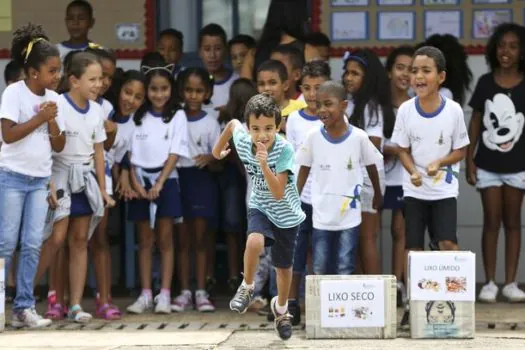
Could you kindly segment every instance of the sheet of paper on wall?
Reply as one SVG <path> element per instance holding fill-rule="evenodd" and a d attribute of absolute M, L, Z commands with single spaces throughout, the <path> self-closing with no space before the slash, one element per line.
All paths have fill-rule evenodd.
<path fill-rule="evenodd" d="M 414 4 L 414 0 L 378 0 L 378 5 L 383 6 L 391 6 L 408 5 L 412 5 Z"/>
<path fill-rule="evenodd" d="M 457 5 L 459 4 L 459 0 L 423 0 L 423 5 Z"/>
<path fill-rule="evenodd" d="M 332 40 L 339 41 L 366 40 L 368 36 L 368 27 L 367 29 L 368 22 L 367 13 L 363 11 L 359 11 L 355 12 L 338 12 L 332 13 Z"/>
<path fill-rule="evenodd" d="M 458 38 L 462 37 L 461 36 L 461 15 L 460 11 L 425 11 L 425 39 L 435 34 L 450 34 Z"/>
<path fill-rule="evenodd" d="M 401 12 L 397 11 L 395 12 L 379 12 L 378 39 L 381 40 L 414 40 L 415 34 L 415 16 L 414 12 Z"/>
<path fill-rule="evenodd" d="M 368 0 L 331 0 L 331 5 L 334 6 L 368 6 Z"/>
<path fill-rule="evenodd" d="M 5 31 L 11 32 L 12 30 L 12 0 L 0 0 L 0 32 Z"/>
<path fill-rule="evenodd" d="M 140 24 L 134 23 L 121 23 L 116 25 L 116 36 L 119 41 L 126 42 L 137 42 L 140 38 Z"/>
<path fill-rule="evenodd" d="M 503 9 L 499 10 L 495 9 L 496 10 L 475 10 L 473 17 L 473 24 L 472 35 L 473 39 L 485 39 L 489 38 L 493 31 L 498 25 L 503 23 L 512 21 L 512 14 L 511 10 Z"/>

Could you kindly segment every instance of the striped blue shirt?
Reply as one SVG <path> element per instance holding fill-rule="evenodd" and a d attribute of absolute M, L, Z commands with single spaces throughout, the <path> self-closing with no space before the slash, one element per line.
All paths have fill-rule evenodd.
<path fill-rule="evenodd" d="M 273 196 L 268 186 L 258 160 L 254 157 L 252 139 L 243 126 L 239 125 L 235 129 L 233 133 L 233 139 L 238 155 L 252 181 L 252 188 L 248 207 L 257 209 L 267 216 L 270 221 L 276 226 L 280 228 L 290 228 L 299 225 L 306 217 L 301 208 L 301 203 L 295 182 L 293 171 L 295 164 L 293 146 L 280 135 L 276 135 L 274 144 L 268 153 L 267 163 L 273 173 L 278 174 L 288 171 L 288 181 L 285 187 L 284 195 L 282 199 L 278 200 Z"/>

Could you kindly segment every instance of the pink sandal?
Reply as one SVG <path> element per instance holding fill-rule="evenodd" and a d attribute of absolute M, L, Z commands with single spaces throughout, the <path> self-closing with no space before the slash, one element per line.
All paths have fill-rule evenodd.
<path fill-rule="evenodd" d="M 44 318 L 48 319 L 55 320 L 55 321 L 64 319 L 65 315 L 66 313 L 67 315 L 67 308 L 58 303 L 53 303 L 55 304 L 48 304 L 48 309 L 44 316 Z"/>
<path fill-rule="evenodd" d="M 118 307 L 114 305 L 108 304 L 104 304 L 97 308 L 96 314 L 97 318 L 99 318 L 111 321 L 121 319 L 122 314 Z"/>

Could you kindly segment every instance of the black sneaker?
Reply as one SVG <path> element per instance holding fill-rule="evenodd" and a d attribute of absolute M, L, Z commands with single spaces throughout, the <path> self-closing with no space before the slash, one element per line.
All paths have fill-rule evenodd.
<path fill-rule="evenodd" d="M 217 283 L 215 278 L 210 276 L 206 277 L 205 285 L 205 289 L 209 296 L 210 295 L 214 292 L 214 291 L 216 284 Z"/>
<path fill-rule="evenodd" d="M 293 326 L 299 325 L 301 321 L 301 309 L 299 304 L 297 300 L 289 300 L 288 305 L 288 309 L 289 313 L 293 316 L 292 323 Z"/>
<path fill-rule="evenodd" d="M 270 305 L 268 305 L 269 309 L 269 311 L 266 315 L 267 321 L 270 322 L 274 322 L 275 320 L 275 316 L 272 311 Z"/>
<path fill-rule="evenodd" d="M 7 286 L 5 290 L 5 300 L 6 304 L 12 304 L 16 296 L 16 287 L 12 286 Z"/>
<path fill-rule="evenodd" d="M 438 242 L 434 240 L 431 240 L 429 243 L 429 249 L 433 251 L 438 251 L 440 250 Z"/>
<path fill-rule="evenodd" d="M 229 289 L 231 293 L 234 293 L 237 289 L 239 285 L 242 281 L 239 277 L 232 277 L 228 279 L 227 284 Z"/>
<path fill-rule="evenodd" d="M 405 311 L 402 318 L 400 325 L 403 327 L 405 327 L 409 326 L 409 318 L 410 314 L 409 310 L 405 310 Z"/>
<path fill-rule="evenodd" d="M 252 301 L 254 296 L 254 289 L 247 288 L 242 282 L 240 286 L 239 286 L 235 295 L 231 300 L 229 306 L 232 311 L 236 311 L 241 314 L 245 313 Z"/>
<path fill-rule="evenodd" d="M 274 325 L 277 332 L 279 336 L 282 340 L 287 340 L 291 337 L 292 333 L 292 322 L 293 316 L 287 311 L 283 314 L 278 314 L 276 310 L 277 297 L 274 297 L 270 303 L 271 310 L 275 318 Z"/>

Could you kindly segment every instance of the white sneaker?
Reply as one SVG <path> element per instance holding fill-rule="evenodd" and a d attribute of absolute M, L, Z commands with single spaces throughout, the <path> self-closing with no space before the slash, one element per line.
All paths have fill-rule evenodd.
<path fill-rule="evenodd" d="M 154 312 L 158 314 L 170 314 L 171 312 L 171 307 L 170 296 L 168 295 L 160 294 L 155 297 L 154 301 L 156 305 L 155 306 L 155 310 Z"/>
<path fill-rule="evenodd" d="M 32 308 L 28 308 L 20 312 L 13 313 L 11 322 L 11 326 L 15 328 L 23 328 L 25 327 L 33 329 L 43 328 L 49 326 L 52 322 L 52 320 L 42 318 L 41 316 L 37 314 L 36 310 Z"/>
<path fill-rule="evenodd" d="M 397 281 L 397 290 L 401 295 L 402 306 L 406 304 L 408 300 L 407 296 L 407 292 L 404 283 L 401 281 Z"/>
<path fill-rule="evenodd" d="M 199 312 L 213 312 L 215 311 L 215 307 L 211 302 L 207 293 L 203 290 L 199 290 L 195 292 L 195 299 L 196 307 Z"/>
<path fill-rule="evenodd" d="M 136 314 L 141 314 L 145 312 L 146 311 L 151 311 L 153 307 L 152 300 L 151 298 L 146 296 L 146 295 L 141 294 L 139 297 L 132 305 L 128 306 L 126 310 L 131 313 Z"/>
<path fill-rule="evenodd" d="M 518 286 L 517 282 L 513 282 L 503 287 L 502 291 L 502 295 L 506 298 L 507 298 L 509 302 L 520 302 L 525 301 L 525 292 L 518 288 Z"/>
<path fill-rule="evenodd" d="M 481 302 L 490 303 L 494 303 L 496 302 L 496 298 L 499 290 L 498 286 L 492 281 L 489 281 L 488 283 L 483 286 L 478 296 L 478 300 Z"/>
<path fill-rule="evenodd" d="M 193 307 L 192 295 L 191 291 L 187 290 L 182 290 L 180 295 L 176 297 L 171 305 L 171 310 L 175 312 L 183 312 Z"/>

